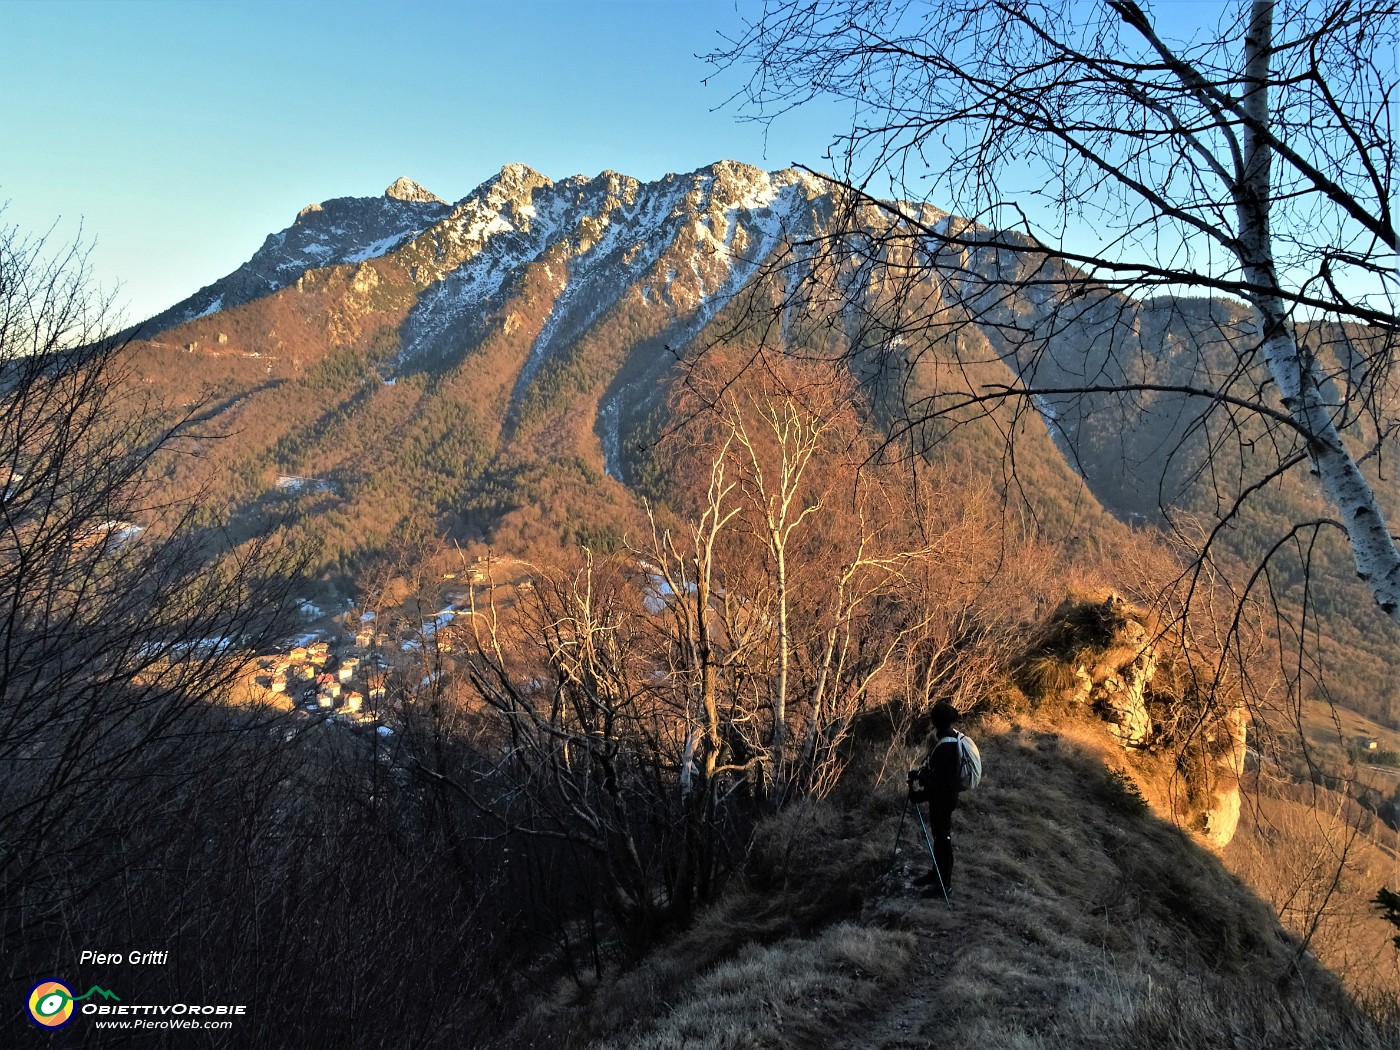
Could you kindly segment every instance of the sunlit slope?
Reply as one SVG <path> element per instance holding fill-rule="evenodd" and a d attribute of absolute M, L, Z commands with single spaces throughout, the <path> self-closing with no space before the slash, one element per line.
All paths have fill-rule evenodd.
<path fill-rule="evenodd" d="M 178 490 L 213 474 L 211 501 L 234 507 L 242 529 L 275 516 L 313 535 L 329 572 L 349 572 L 356 559 L 383 549 L 405 525 L 461 539 L 487 537 L 511 547 L 580 542 L 607 547 L 637 522 L 634 491 L 655 436 L 668 425 L 667 406 L 680 359 L 718 343 L 755 348 L 771 336 L 784 278 L 768 271 L 797 241 L 829 228 L 834 206 L 827 187 L 797 172 L 771 173 L 725 162 L 646 184 L 612 172 L 555 182 L 515 164 L 450 208 L 427 201 L 408 202 L 439 217 L 420 232 L 380 238 L 352 260 L 319 267 L 279 262 L 284 282 L 267 294 L 199 316 L 136 344 L 136 381 L 177 408 L 192 405 L 205 431 L 221 437 L 169 481 Z M 1067 537 L 1111 526 L 1057 451 L 1036 414 L 1009 413 L 960 428 L 931 454 L 976 479 L 1018 492 L 1017 511 Z M 285 243 L 309 241 L 314 211 L 280 236 Z M 799 331 L 786 349 L 797 354 L 831 349 Z M 213 287 L 162 317 L 184 316 L 221 291 Z M 1007 457 L 1003 436 L 1013 429 L 1024 439 L 1015 459 Z M 1004 363 L 986 365 L 1000 382 L 1012 378 Z M 323 253 L 355 254 L 338 240 Z"/>
<path fill-rule="evenodd" d="M 980 262 L 969 255 L 939 281 L 944 296 L 964 322 L 953 326 L 965 344 L 957 358 L 975 370 L 991 357 L 1012 365 L 1029 388 L 1046 392 L 1030 402 L 1050 425 L 1062 450 L 1103 505 L 1125 522 L 1166 526 L 1197 547 L 1208 538 L 1219 567 L 1242 594 L 1267 559 L 1270 571 L 1252 581 L 1251 602 L 1272 616 L 1275 604 L 1292 624 L 1283 628 L 1285 647 L 1292 647 L 1304 602 L 1311 604 L 1307 626 L 1317 661 L 1304 669 L 1303 693 L 1329 697 L 1393 726 L 1400 725 L 1400 629 L 1377 610 L 1371 594 L 1357 581 L 1351 551 L 1313 476 L 1298 434 L 1269 415 L 1239 407 L 1255 403 L 1279 409 L 1277 390 L 1261 356 L 1251 311 L 1240 301 L 1162 295 L 1142 302 L 1099 287 L 1073 269 L 1003 252 Z M 1392 518 L 1400 511 L 1386 466 L 1395 440 L 1386 423 L 1400 397 L 1391 376 L 1367 371 L 1376 335 L 1360 327 L 1301 325 L 1298 335 L 1328 376 L 1339 423 L 1352 447 L 1367 452 L 1362 467 Z M 968 281 L 957 274 L 970 271 L 997 275 L 997 283 Z"/>
<path fill-rule="evenodd" d="M 744 882 L 690 930 L 619 978 L 582 991 L 569 987 L 539 1009 L 508 1046 L 645 1050 L 744 1047 L 900 1050 L 931 1046 L 1150 1048 L 1199 1046 L 1376 1048 L 1388 1046 L 1396 1033 L 1378 1028 L 1354 1007 L 1340 983 L 1280 927 L 1267 905 L 1208 852 L 1152 812 L 1123 770 L 1122 754 L 1085 726 L 977 729 L 987 773 L 982 787 L 965 797 L 955 817 L 957 875 L 952 904 L 922 896 L 909 883 L 928 864 L 913 813 L 905 814 L 898 852 L 892 855 L 903 804 L 902 768 L 873 783 L 853 775 L 836 799 L 795 808 L 764 828 Z"/>
<path fill-rule="evenodd" d="M 1298 440 L 1255 414 L 1225 409 L 1198 396 L 1162 390 L 1135 394 L 1130 407 L 1108 396 L 1064 400 L 1058 424 L 1098 498 L 1120 515 L 1147 522 L 1168 519 L 1186 534 L 1203 537 L 1214 530 L 1215 553 L 1241 592 L 1256 569 L 1269 560 L 1270 572 L 1259 580 L 1251 597 L 1267 610 L 1277 603 L 1294 621 L 1305 600 L 1312 608 L 1308 625 L 1315 659 L 1302 692 L 1331 699 L 1394 726 L 1400 725 L 1400 628 L 1379 612 L 1368 589 L 1358 581 L 1351 551 L 1302 456 L 1282 475 L 1270 477 Z M 1243 307 L 1222 302 L 1165 298 L 1133 306 L 1139 345 L 1118 352 L 1124 382 L 1190 389 L 1218 387 L 1243 399 L 1274 404 L 1273 384 L 1253 351 L 1252 323 Z M 1365 413 L 1351 413 L 1348 438 L 1379 452 L 1362 466 L 1392 518 L 1400 509 L 1386 466 L 1388 446 Z M 1345 381 L 1353 337 L 1342 330 L 1311 328 L 1301 334 L 1339 384 Z M 1040 382 L 1067 384 L 1085 379 L 1044 359 L 1036 363 Z M 1375 408 L 1395 403 L 1393 392 L 1382 387 L 1373 392 Z"/>

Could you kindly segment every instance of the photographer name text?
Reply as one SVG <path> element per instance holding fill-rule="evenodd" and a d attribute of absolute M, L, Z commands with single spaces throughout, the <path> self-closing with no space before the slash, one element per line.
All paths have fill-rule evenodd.
<path fill-rule="evenodd" d="M 133 950 L 128 953 L 115 952 L 111 953 L 83 950 L 80 955 L 80 965 L 88 964 L 99 965 L 118 965 L 124 963 L 131 965 L 162 965 L 167 963 L 169 952 L 164 950 L 154 951 Z"/>

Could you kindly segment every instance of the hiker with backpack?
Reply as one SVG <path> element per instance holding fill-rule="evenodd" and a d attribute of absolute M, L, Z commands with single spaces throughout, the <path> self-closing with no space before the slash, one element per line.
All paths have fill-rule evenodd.
<path fill-rule="evenodd" d="M 959 792 L 975 787 L 981 778 L 980 756 L 974 743 L 952 727 L 959 717 L 957 710 L 948 702 L 940 702 L 933 707 L 931 714 L 934 727 L 934 738 L 923 766 L 909 773 L 910 800 L 916 804 L 928 802 L 930 842 L 933 866 L 927 874 L 914 880 L 915 885 L 926 887 L 925 896 L 947 896 L 951 892 L 954 855 L 951 836 L 953 810 L 957 807 Z"/>

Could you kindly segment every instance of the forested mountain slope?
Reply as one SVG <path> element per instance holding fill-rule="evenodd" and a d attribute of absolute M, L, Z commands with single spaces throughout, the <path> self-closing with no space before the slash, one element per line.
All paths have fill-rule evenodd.
<path fill-rule="evenodd" d="M 649 451 L 670 422 L 668 401 L 682 353 L 714 343 L 758 347 L 774 307 L 774 281 L 764 268 L 784 246 L 824 229 L 834 208 L 830 189 L 800 172 L 768 173 L 725 162 L 646 185 L 614 173 L 554 182 L 520 165 L 509 166 L 418 234 L 360 259 L 311 267 L 306 254 L 276 264 L 286 283 L 266 295 L 209 313 L 200 307 L 211 297 L 238 301 L 217 284 L 153 320 L 136 346 L 136 379 L 175 405 L 196 406 L 205 429 L 225 436 L 188 475 L 214 473 L 217 496 L 238 509 L 239 528 L 287 512 L 325 551 L 322 568 L 345 585 L 364 556 L 380 551 L 405 525 L 462 539 L 488 537 L 513 550 L 570 543 L 615 544 L 634 518 L 634 486 L 664 499 Z M 998 424 L 968 428 L 938 454 L 1002 481 L 1009 468 L 999 430 L 1014 428 L 1030 435 L 1020 455 L 1040 479 L 1034 504 L 1061 535 L 1086 531 L 1088 522 L 1108 519 L 1061 459 L 1039 419 L 1008 416 Z M 334 201 L 268 241 L 286 245 L 308 236 L 299 230 L 350 204 Z M 842 337 L 839 326 L 811 326 L 795 336 L 794 351 Z M 430 201 L 390 202 L 420 218 L 439 206 Z M 355 253 L 337 241 L 325 248 L 342 259 Z M 288 477 L 317 480 L 307 487 L 277 481 Z M 1005 365 L 991 361 L 993 374 L 1010 379 Z M 169 321 L 204 313 L 168 329 Z"/>
<path fill-rule="evenodd" d="M 913 268 L 898 250 L 861 250 L 845 200 L 833 185 L 796 170 L 771 173 L 726 161 L 647 184 L 613 172 L 556 181 L 515 163 L 451 206 L 405 179 L 378 198 L 332 200 L 306 210 L 237 271 L 141 326 L 136 378 L 176 407 L 193 406 L 206 430 L 223 436 L 204 461 L 169 479 L 182 492 L 214 466 L 212 500 L 234 508 L 235 537 L 274 517 L 315 539 L 325 577 L 341 592 L 404 531 L 490 540 L 515 551 L 583 542 L 606 549 L 638 527 L 636 490 L 664 500 L 665 465 L 651 461 L 656 438 L 672 421 L 669 403 L 680 362 L 713 345 L 777 346 L 794 355 L 845 359 L 875 392 L 873 424 L 930 448 L 929 456 L 990 478 L 1055 539 L 1086 538 L 1107 524 L 1100 503 L 1129 524 L 1171 524 L 1191 538 L 1226 517 L 1215 544 L 1239 583 L 1265 553 L 1280 547 L 1266 593 L 1289 611 L 1310 599 L 1319 660 L 1303 690 L 1330 696 L 1394 727 L 1400 702 L 1400 633 L 1372 610 L 1340 540 L 1329 531 L 1289 538 L 1294 524 L 1326 517 L 1307 484 L 1290 478 L 1262 484 L 1239 513 L 1230 494 L 1257 482 L 1263 435 L 1250 420 L 1203 423 L 1200 400 L 1168 389 L 1009 400 L 985 415 L 972 411 L 904 429 L 932 400 L 1025 382 L 1047 388 L 1121 384 L 1183 388 L 1221 381 L 1246 393 L 1268 383 L 1248 352 L 1249 320 L 1238 303 L 1161 297 L 1145 302 L 1088 293 L 1070 270 L 1047 272 L 991 249 L 937 250 Z M 1340 382 L 1359 381 L 1345 344 L 1365 334 L 1313 332 Z M 984 301 L 966 290 L 978 275 L 996 274 L 1000 289 L 1020 268 L 1025 291 Z M 877 211 L 856 211 L 877 245 L 891 234 Z"/>

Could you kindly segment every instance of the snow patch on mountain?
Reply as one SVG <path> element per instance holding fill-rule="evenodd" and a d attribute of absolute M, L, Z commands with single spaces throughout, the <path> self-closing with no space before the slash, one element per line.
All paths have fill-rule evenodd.
<path fill-rule="evenodd" d="M 518 376 L 512 401 L 517 404 L 549 356 L 562 344 L 558 333 L 578 334 L 587 329 L 606 310 L 616 304 L 623 292 L 653 267 L 672 240 L 662 234 L 663 224 L 676 214 L 688 188 L 680 180 L 664 181 L 646 186 L 632 185 L 632 203 L 619 203 L 607 209 L 608 198 L 600 202 L 605 206 L 584 216 L 578 225 L 602 226 L 591 231 L 591 239 L 570 262 L 569 275 Z"/>
<path fill-rule="evenodd" d="M 444 273 L 424 292 L 406 320 L 400 362 L 418 358 L 434 347 L 441 349 L 454 332 L 478 317 L 507 280 L 516 276 L 545 250 L 560 230 L 552 210 L 542 216 L 534 207 L 526 218 L 527 229 L 520 228 L 479 199 L 459 205 L 445 229 L 434 232 L 452 242 L 459 264 Z"/>
<path fill-rule="evenodd" d="M 713 224 L 695 221 L 687 231 L 696 238 L 688 259 L 700 298 L 685 305 L 664 338 L 665 344 L 678 347 L 691 343 L 772 255 L 784 237 L 812 232 L 803 212 L 810 200 L 811 184 L 793 171 L 774 175 L 748 168 L 738 195 L 729 201 L 713 199 L 716 192 L 730 192 L 725 179 L 706 178 L 699 183 L 702 193 L 697 209 L 712 213 L 717 203 L 723 220 L 723 231 L 713 230 Z M 622 404 L 636 397 L 645 380 L 634 380 L 604 398 L 598 409 L 597 423 L 607 475 L 623 482 L 621 430 Z M 667 266 L 659 276 L 664 288 L 674 289 L 677 277 L 675 267 Z M 644 299 L 654 290 L 649 284 L 641 286 Z"/>
<path fill-rule="evenodd" d="M 792 216 L 806 199 L 799 184 L 794 182 L 781 186 L 756 187 L 749 197 L 726 208 L 727 230 L 723 240 L 717 240 L 702 226 L 702 235 L 709 240 L 713 250 L 713 259 L 727 262 L 727 274 L 710 292 L 705 291 L 703 278 L 699 272 L 701 254 L 692 255 L 692 265 L 696 267 L 702 296 L 696 310 L 697 332 L 715 316 L 740 288 L 746 284 L 789 231 Z M 735 242 L 742 233 L 745 243 L 736 249 Z M 751 206 L 746 202 L 760 200 L 762 204 Z"/>
<path fill-rule="evenodd" d="M 387 255 L 405 240 L 405 234 L 392 234 L 367 245 L 360 250 L 348 253 L 344 257 L 345 263 L 359 263 Z"/>
<path fill-rule="evenodd" d="M 303 208 L 291 226 L 267 237 L 257 252 L 241 267 L 141 325 L 141 336 L 148 337 L 219 310 L 242 305 L 294 284 L 310 269 L 346 263 L 357 263 L 381 256 L 426 230 L 448 214 L 449 207 L 428 194 L 429 199 L 410 200 L 389 196 L 373 198 L 337 198 Z"/>

